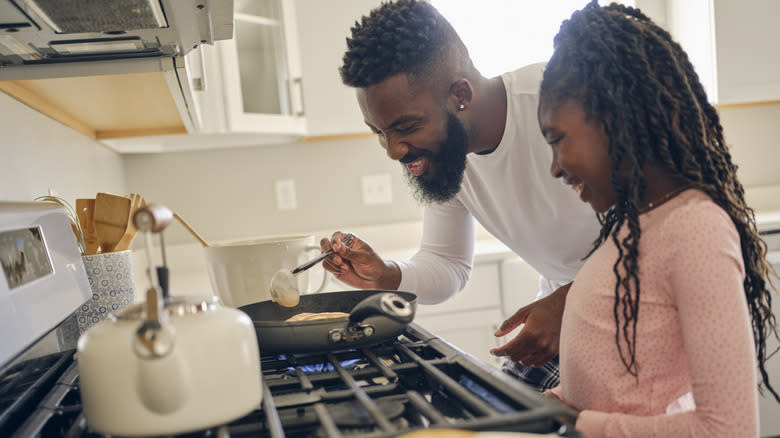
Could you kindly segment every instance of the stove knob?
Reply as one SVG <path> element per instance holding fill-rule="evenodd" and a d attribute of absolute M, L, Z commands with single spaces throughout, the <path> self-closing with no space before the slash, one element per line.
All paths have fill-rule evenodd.
<path fill-rule="evenodd" d="M 341 341 L 343 338 L 343 336 L 340 330 L 332 330 L 329 334 L 330 341 L 334 343 Z"/>

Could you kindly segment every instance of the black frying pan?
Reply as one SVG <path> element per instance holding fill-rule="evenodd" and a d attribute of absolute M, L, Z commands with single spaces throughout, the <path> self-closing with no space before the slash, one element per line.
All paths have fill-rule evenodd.
<path fill-rule="evenodd" d="M 413 319 L 416 311 L 416 294 L 406 292 L 376 290 L 360 290 L 354 291 L 321 293 L 301 296 L 299 304 L 294 307 L 284 307 L 270 300 L 238 307 L 252 318 L 255 327 L 261 352 L 288 353 L 304 353 L 362 346 L 379 343 L 399 335 Z M 285 322 L 288 318 L 303 312 L 319 313 L 324 312 L 348 312 L 350 316 L 321 320 L 290 322 Z"/>

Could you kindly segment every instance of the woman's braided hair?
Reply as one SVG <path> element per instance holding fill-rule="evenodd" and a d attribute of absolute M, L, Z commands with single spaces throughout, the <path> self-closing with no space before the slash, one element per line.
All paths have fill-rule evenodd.
<path fill-rule="evenodd" d="M 363 88 L 378 84 L 393 75 L 400 73 L 409 74 L 412 79 L 427 77 L 455 50 L 469 59 L 465 46 L 449 22 L 429 2 L 413 0 L 400 0 L 386 3 L 375 9 L 368 16 L 364 16 L 351 29 L 351 38 L 347 38 L 347 50 L 343 57 L 343 65 L 339 68 L 343 83 L 349 86 Z"/>
<path fill-rule="evenodd" d="M 638 9 L 617 4 L 600 8 L 595 0 L 563 22 L 554 41 L 555 51 L 546 68 L 540 92 L 542 101 L 555 103 L 571 99 L 582 103 L 587 117 L 603 126 L 609 139 L 609 149 L 612 157 L 611 180 L 616 193 L 615 205 L 599 218 L 603 227 L 590 253 L 611 237 L 618 249 L 618 258 L 613 267 L 616 278 L 614 310 L 617 347 L 623 364 L 632 375 L 637 376 L 636 349 L 636 326 L 638 317 L 640 292 L 637 261 L 640 235 L 638 203 L 646 187 L 641 170 L 650 160 L 656 161 L 689 186 L 702 190 L 729 215 L 739 234 L 745 271 L 744 290 L 752 320 L 753 335 L 763 383 L 780 403 L 780 397 L 771 385 L 764 364 L 767 358 L 766 341 L 772 333 L 777 337 L 776 319 L 772 313 L 769 275 L 770 269 L 766 261 L 766 245 L 758 236 L 753 210 L 745 203 L 743 187 L 737 178 L 737 166 L 733 163 L 725 141 L 718 114 L 711 104 L 686 53 L 668 32 L 656 25 Z M 624 226 L 629 231 L 622 239 L 617 236 Z"/>

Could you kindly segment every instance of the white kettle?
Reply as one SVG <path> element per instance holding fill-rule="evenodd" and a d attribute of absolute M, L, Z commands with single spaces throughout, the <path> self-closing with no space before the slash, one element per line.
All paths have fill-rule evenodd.
<path fill-rule="evenodd" d="M 131 436 L 183 433 L 225 423 L 245 415 L 260 406 L 262 391 L 258 345 L 252 320 L 241 311 L 221 306 L 215 298 L 176 297 L 169 300 L 163 308 L 170 320 L 164 324 L 172 337 L 169 351 L 161 357 L 139 355 L 135 346 L 144 311 L 143 304 L 130 307 L 98 324 L 83 334 L 78 343 L 78 362 L 83 410 L 91 431 L 110 435 Z"/>
<path fill-rule="evenodd" d="M 243 416 L 260 407 L 262 396 L 260 358 L 255 328 L 250 318 L 239 310 L 222 306 L 216 297 L 203 298 L 188 296 L 162 298 L 157 288 L 153 286 L 147 290 L 145 302 L 122 310 L 86 331 L 79 339 L 77 346 L 80 388 L 83 409 L 90 431 L 109 435 L 130 436 L 161 435 L 190 432 L 226 423 Z M 159 214 L 152 205 L 149 214 Z"/>

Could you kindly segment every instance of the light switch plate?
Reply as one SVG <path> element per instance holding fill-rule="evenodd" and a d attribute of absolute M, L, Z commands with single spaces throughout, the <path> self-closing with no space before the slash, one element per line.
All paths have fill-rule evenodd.
<path fill-rule="evenodd" d="M 277 209 L 282 211 L 287 210 L 293 210 L 297 208 L 297 201 L 295 183 L 294 179 L 287 179 L 283 180 L 279 180 L 275 181 L 275 186 Z"/>
<path fill-rule="evenodd" d="M 392 204 L 392 180 L 391 175 L 387 173 L 382 174 L 368 175 L 362 176 L 362 189 L 363 205 L 371 205 Z"/>

